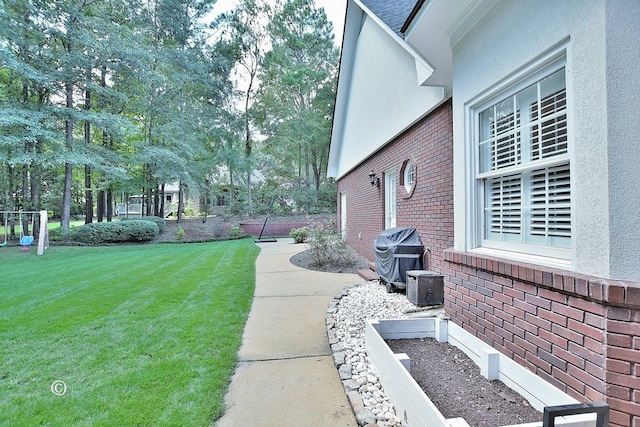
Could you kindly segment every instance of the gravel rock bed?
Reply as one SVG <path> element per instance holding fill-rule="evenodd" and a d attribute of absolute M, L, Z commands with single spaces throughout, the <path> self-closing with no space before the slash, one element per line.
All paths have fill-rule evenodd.
<path fill-rule="evenodd" d="M 376 424 L 383 426 L 393 426 L 402 425 L 401 418 L 397 415 L 393 406 L 384 392 L 378 378 L 378 373 L 366 353 L 364 334 L 365 321 L 371 319 L 388 319 L 407 318 L 405 311 L 417 308 L 402 294 L 388 294 L 384 288 L 375 281 L 345 289 L 342 294 L 334 298 L 327 311 L 327 331 L 335 362 L 348 397 L 356 416 L 359 425 Z"/>

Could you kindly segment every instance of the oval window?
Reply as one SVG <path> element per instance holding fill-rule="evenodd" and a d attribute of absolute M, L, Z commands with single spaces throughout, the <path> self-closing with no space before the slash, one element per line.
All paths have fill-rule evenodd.
<path fill-rule="evenodd" d="M 415 166 L 413 161 L 409 160 L 406 164 L 404 168 L 404 186 L 407 193 L 411 194 L 415 183 Z"/>

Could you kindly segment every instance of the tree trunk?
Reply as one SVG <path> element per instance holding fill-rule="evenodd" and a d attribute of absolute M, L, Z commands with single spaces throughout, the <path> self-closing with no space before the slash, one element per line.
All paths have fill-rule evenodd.
<path fill-rule="evenodd" d="M 160 210 L 160 189 L 156 187 L 153 191 L 154 197 L 154 216 L 159 216 L 161 215 Z"/>
<path fill-rule="evenodd" d="M 96 202 L 97 218 L 97 222 L 103 222 L 105 218 L 107 205 L 106 200 L 106 194 L 103 188 L 98 193 L 98 197 Z M 100 69 L 100 86 L 104 89 L 106 86 L 106 76 L 107 70 L 106 65 L 103 64 Z M 109 138 L 106 132 L 103 129 L 102 134 L 102 144 L 104 148 L 109 148 Z M 99 108 L 103 111 L 106 107 L 106 102 L 104 101 L 104 97 L 100 97 Z"/>
<path fill-rule="evenodd" d="M 145 197 L 143 199 L 143 204 L 145 207 L 145 215 L 147 216 L 151 216 L 152 212 L 152 190 L 150 186 L 146 191 Z"/>
<path fill-rule="evenodd" d="M 105 199 L 106 195 L 104 190 L 100 190 L 97 197 L 96 204 L 96 209 L 97 221 L 99 222 L 103 222 L 104 220 L 105 208 Z"/>
<path fill-rule="evenodd" d="M 61 227 L 63 236 L 68 235 L 69 231 L 72 194 L 72 174 L 73 172 L 71 163 L 65 163 L 64 172 L 64 181 L 61 218 Z M 65 129 L 66 145 L 67 150 L 71 151 L 73 144 L 73 137 L 74 121 L 72 116 L 67 116 Z M 65 84 L 66 92 L 66 107 L 69 109 L 73 109 L 73 84 L 69 83 Z M 69 51 L 71 51 L 71 47 L 69 45 Z"/>
<path fill-rule="evenodd" d="M 31 201 L 32 206 L 35 211 L 39 211 L 42 205 L 41 200 L 41 181 L 42 183 L 41 174 L 41 170 L 37 165 L 32 168 L 30 175 Z M 39 157 L 42 153 L 43 139 L 39 136 L 36 141 L 35 152 Z"/>
<path fill-rule="evenodd" d="M 72 174 L 73 172 L 71 163 L 65 163 L 64 172 L 64 181 L 63 198 L 61 218 L 61 227 L 63 236 L 67 236 L 69 232 L 70 220 L 71 203 L 72 193 Z M 73 120 L 69 118 L 70 126 L 68 123 L 67 127 L 70 127 L 72 133 L 73 125 Z"/>
<path fill-rule="evenodd" d="M 106 201 L 106 205 L 107 211 L 106 209 L 107 222 L 111 222 L 113 217 L 113 196 L 112 189 L 108 188 L 110 189 L 107 189 Z"/>
<path fill-rule="evenodd" d="M 64 183 L 62 205 L 61 229 L 63 236 L 67 236 L 69 231 L 72 196 L 72 175 L 73 171 L 72 164 L 67 162 L 64 168 Z M 75 30 L 76 16 L 69 16 L 69 21 L 67 30 L 67 35 L 68 39 L 66 45 L 66 49 L 70 62 L 74 47 L 73 41 Z M 65 133 L 66 149 L 71 152 L 73 148 L 73 142 L 74 120 L 73 115 L 68 113 L 66 120 Z M 66 106 L 69 113 L 74 109 L 73 95 L 75 85 L 70 81 L 65 82 Z M 68 74 L 66 78 L 71 80 L 72 76 L 71 70 L 67 70 Z"/>
<path fill-rule="evenodd" d="M 179 183 L 178 210 L 177 215 L 177 222 L 180 223 L 182 219 L 182 215 L 184 210 L 184 200 L 183 185 L 181 181 Z"/>
<path fill-rule="evenodd" d="M 253 217 L 252 190 L 251 180 L 252 170 L 251 158 L 252 150 L 252 145 L 250 129 L 249 114 L 249 108 L 250 98 L 255 76 L 255 72 L 251 72 L 250 75 L 249 86 L 246 93 L 245 102 L 245 151 L 247 170 L 247 213 L 250 218 Z"/>
<path fill-rule="evenodd" d="M 86 164 L 84 169 L 85 195 L 85 224 L 93 223 L 93 198 L 91 178 L 91 167 Z M 85 92 L 85 100 L 84 111 L 89 112 L 91 108 L 91 92 L 90 88 L 91 76 L 91 68 L 89 67 L 87 71 L 87 78 Z M 85 146 L 89 147 L 91 140 L 91 125 L 89 121 L 85 121 L 84 126 L 84 140 Z"/>
<path fill-rule="evenodd" d="M 8 177 L 9 191 L 14 193 L 15 186 L 14 188 L 15 183 L 14 176 L 14 168 L 8 165 Z M 15 198 L 11 193 L 8 198 L 9 202 L 8 211 L 15 211 Z M 11 239 L 15 239 L 16 235 L 15 230 L 15 220 L 11 220 L 10 225 L 10 230 L 9 235 Z"/>

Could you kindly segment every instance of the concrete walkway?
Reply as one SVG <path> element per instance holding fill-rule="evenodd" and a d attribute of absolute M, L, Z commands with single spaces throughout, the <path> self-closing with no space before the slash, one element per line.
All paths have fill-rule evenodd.
<path fill-rule="evenodd" d="M 346 286 L 362 282 L 361 278 L 354 274 L 321 273 L 295 267 L 288 261 L 293 255 L 306 249 L 307 245 L 293 244 L 293 239 L 281 238 L 276 243 L 260 243 L 261 251 L 256 263 L 256 286 L 253 304 L 243 335 L 238 364 L 225 400 L 227 407 L 225 414 L 217 423 L 217 427 L 279 426 L 314 427 L 333 426 L 358 427 L 351 409 L 335 366 L 326 334 L 325 316 L 329 301 Z"/>

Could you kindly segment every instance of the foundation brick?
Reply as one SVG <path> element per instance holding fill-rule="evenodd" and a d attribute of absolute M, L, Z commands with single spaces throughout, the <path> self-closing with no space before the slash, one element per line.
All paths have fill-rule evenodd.
<path fill-rule="evenodd" d="M 605 366 L 608 371 L 613 372 L 619 373 L 625 375 L 630 375 L 632 372 L 631 367 L 631 363 L 627 361 L 620 360 L 607 358 Z"/>
<path fill-rule="evenodd" d="M 562 315 L 546 309 L 539 308 L 538 312 L 538 316 L 555 324 L 565 327 L 567 326 L 567 320 L 566 316 Z"/>
<path fill-rule="evenodd" d="M 570 352 L 565 349 L 555 346 L 553 346 L 552 353 L 556 356 L 564 361 L 573 365 L 583 370 L 585 366 L 585 360 L 577 355 Z"/>
<path fill-rule="evenodd" d="M 578 321 L 583 321 L 586 313 L 582 310 L 567 306 L 566 303 L 560 303 L 555 300 L 552 304 L 551 309 L 553 312 Z"/>
<path fill-rule="evenodd" d="M 619 399 L 626 400 L 630 400 L 631 396 L 630 389 L 626 387 L 621 387 L 613 385 L 608 385 L 606 388 L 606 396 L 613 397 Z"/>
<path fill-rule="evenodd" d="M 640 363 L 640 351 L 633 349 L 629 349 L 613 347 L 610 347 L 607 352 L 607 357 L 620 360 L 625 360 L 634 363 Z"/>
<path fill-rule="evenodd" d="M 616 333 L 624 334 L 634 336 L 640 336 L 640 323 L 626 322 L 621 321 L 609 320 L 607 323 L 607 329 L 609 332 Z"/>

